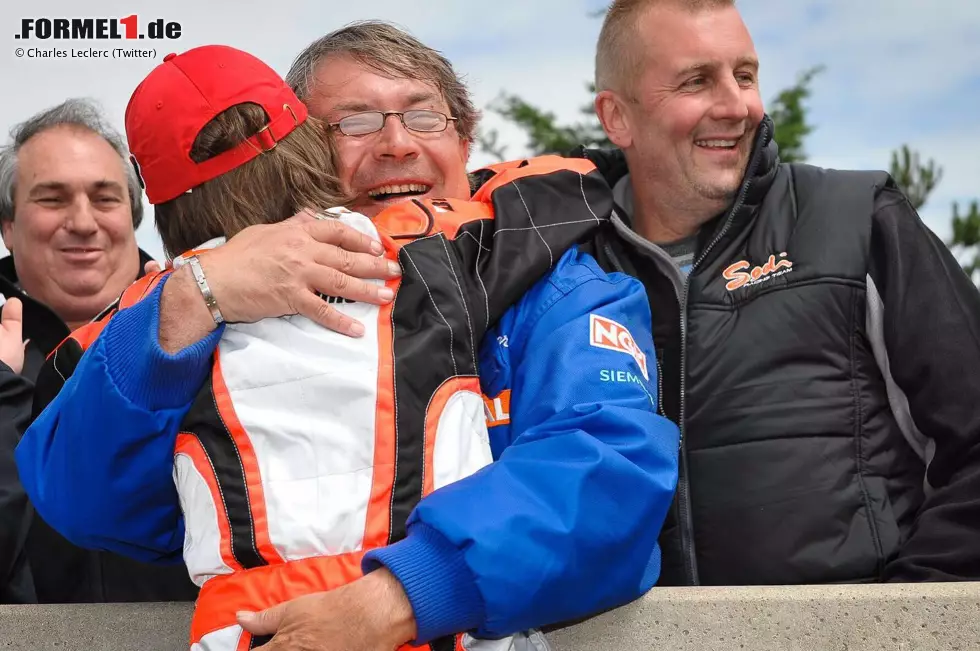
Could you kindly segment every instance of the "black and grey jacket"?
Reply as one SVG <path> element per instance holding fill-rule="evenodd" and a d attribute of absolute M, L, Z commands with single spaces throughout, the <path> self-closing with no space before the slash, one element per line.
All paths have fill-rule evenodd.
<path fill-rule="evenodd" d="M 13 451 L 30 422 L 35 381 L 45 359 L 70 333 L 69 327 L 46 305 L 28 296 L 19 288 L 13 257 L 0 258 L 0 294 L 6 298 L 17 297 L 23 302 L 24 337 L 30 341 L 21 378 L 13 377 L 9 367 L 0 368 L 0 603 L 38 602 L 43 603 L 158 601 L 193 601 L 198 589 L 191 583 L 183 566 L 158 566 L 140 563 L 115 554 L 85 550 L 71 544 L 34 513 L 30 507 L 20 483 L 13 457 Z M 140 270 L 152 258 L 144 252 L 140 251 Z"/>
<path fill-rule="evenodd" d="M 25 543 L 32 515 L 27 497 L 19 481 L 13 451 L 27 427 L 31 411 L 33 384 L 0 361 L 0 604 L 13 604 L 36 603 L 36 597 L 25 548 Z"/>
<path fill-rule="evenodd" d="M 652 306 L 664 414 L 682 426 L 681 477 L 674 506 L 662 533 L 663 563 L 661 585 L 775 584 L 980 579 L 980 295 L 945 246 L 925 226 L 887 173 L 831 171 L 805 165 L 779 163 L 768 117 L 762 123 L 743 186 L 731 208 L 702 229 L 694 268 L 686 279 L 663 251 L 633 233 L 627 219 L 618 219 L 593 242 L 594 253 L 607 268 L 627 271 L 644 281 Z M 612 186 L 628 172 L 621 153 L 579 150 L 603 169 Z"/>

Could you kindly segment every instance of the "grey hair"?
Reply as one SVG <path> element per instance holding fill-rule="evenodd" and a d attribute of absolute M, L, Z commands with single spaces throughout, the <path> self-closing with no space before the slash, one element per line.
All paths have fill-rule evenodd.
<path fill-rule="evenodd" d="M 13 221 L 15 216 L 14 194 L 19 150 L 31 138 L 47 130 L 61 126 L 69 126 L 87 129 L 105 140 L 119 155 L 127 180 L 134 229 L 139 228 L 143 215 L 142 191 L 135 169 L 130 163 L 128 148 L 120 133 L 113 128 L 95 104 L 91 100 L 73 98 L 37 114 L 17 125 L 10 132 L 11 142 L 0 148 L 0 223 Z"/>
<path fill-rule="evenodd" d="M 349 56 L 385 75 L 417 79 L 432 83 L 440 91 L 453 116 L 457 118 L 456 129 L 462 139 L 473 142 L 480 113 L 474 106 L 467 88 L 448 60 L 437 51 L 425 45 L 408 33 L 389 23 L 375 20 L 351 23 L 314 41 L 295 58 L 285 79 L 301 101 L 307 101 L 313 90 L 316 68 L 327 56 L 338 55 Z"/>

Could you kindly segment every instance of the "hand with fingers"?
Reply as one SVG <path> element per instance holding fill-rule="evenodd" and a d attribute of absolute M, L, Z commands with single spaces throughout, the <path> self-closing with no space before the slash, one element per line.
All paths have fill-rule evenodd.
<path fill-rule="evenodd" d="M 16 373 L 22 373 L 27 342 L 23 340 L 22 330 L 23 310 L 22 302 L 16 298 L 10 298 L 3 305 L 0 315 L 0 361 L 6 364 Z"/>
<path fill-rule="evenodd" d="M 396 261 L 386 258 L 381 243 L 336 219 L 316 219 L 310 212 L 303 212 L 283 222 L 251 226 L 242 230 L 221 246 L 198 255 L 200 265 L 222 317 L 227 322 L 251 323 L 267 318 L 297 314 L 305 316 L 331 330 L 357 338 L 365 332 L 363 324 L 337 310 L 317 294 L 321 294 L 378 305 L 392 302 L 394 294 L 383 282 L 401 276 L 401 270 Z M 177 351 L 199 340 L 216 327 L 211 315 L 205 307 L 194 278 L 185 266 L 178 270 L 165 287 L 161 307 L 160 343 L 167 352 Z M 187 305 L 197 306 L 192 314 Z"/>
<path fill-rule="evenodd" d="M 332 330 L 359 337 L 364 331 L 362 324 L 344 315 L 317 296 L 318 292 L 360 302 L 382 304 L 393 300 L 393 291 L 382 284 L 371 283 L 364 279 L 391 279 L 401 273 L 397 263 L 380 256 L 384 251 L 380 243 L 335 219 L 320 220 L 300 218 L 277 224 L 253 226 L 242 231 L 221 247 L 201 256 L 202 265 L 211 283 L 212 291 L 227 321 L 253 322 L 262 318 L 296 314 L 305 316 Z"/>
<path fill-rule="evenodd" d="M 379 569 L 352 583 L 331 591 L 307 595 L 257 613 L 238 613 L 238 622 L 246 631 L 259 636 L 273 635 L 272 640 L 255 649 L 263 651 L 394 651 L 414 638 L 416 634 L 415 620 L 410 603 L 401 586 L 391 573 L 385 569 Z"/>

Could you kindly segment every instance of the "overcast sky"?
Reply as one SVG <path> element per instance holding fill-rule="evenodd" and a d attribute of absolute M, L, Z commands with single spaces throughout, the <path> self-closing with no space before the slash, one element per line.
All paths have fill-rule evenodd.
<path fill-rule="evenodd" d="M 490 5 L 456 0 L 277 0 L 273 3 L 188 0 L 142 0 L 0 1 L 0 41 L 8 45 L 0 54 L 0 127 L 5 131 L 31 114 L 75 95 L 96 99 L 121 131 L 124 109 L 134 87 L 168 53 L 210 43 L 228 44 L 252 52 L 284 75 L 296 53 L 314 39 L 355 19 L 383 19 L 395 22 L 447 55 L 464 76 L 482 109 L 505 88 L 569 121 L 580 119 L 580 107 L 590 101 L 584 84 L 592 73 L 592 56 L 601 20 L 589 15 L 607 4 L 602 0 L 497 0 Z M 766 101 L 794 81 L 799 72 L 821 63 L 827 70 L 814 80 L 811 118 L 817 129 L 806 142 L 811 163 L 838 168 L 887 168 L 892 150 L 905 142 L 944 167 L 943 181 L 920 213 L 932 229 L 943 238 L 948 237 L 952 202 L 980 197 L 980 0 L 739 0 L 738 4 L 753 36 L 762 62 L 761 84 Z M 156 59 L 110 60 L 16 58 L 16 47 L 126 47 L 130 42 L 15 40 L 23 18 L 120 17 L 138 14 L 141 25 L 159 17 L 182 24 L 182 37 L 174 42 L 142 40 L 138 45 L 157 48 Z M 487 112 L 483 127 L 500 129 L 509 158 L 525 153 L 522 135 Z M 150 218 L 138 232 L 139 243 L 154 256 L 163 253 Z M 489 162 L 488 156 L 475 154 L 472 167 Z"/>

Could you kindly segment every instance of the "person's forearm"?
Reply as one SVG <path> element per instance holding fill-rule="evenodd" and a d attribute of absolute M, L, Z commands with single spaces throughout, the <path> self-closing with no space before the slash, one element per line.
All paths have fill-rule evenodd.
<path fill-rule="evenodd" d="M 490 432 L 491 449 L 501 450 L 489 466 L 422 497 L 408 520 L 405 539 L 366 553 L 363 566 L 367 572 L 383 565 L 400 581 L 413 607 L 420 643 L 462 630 L 490 639 L 583 617 L 632 601 L 655 584 L 660 570 L 657 539 L 676 487 L 679 429 L 657 413 L 657 369 L 621 352 L 579 343 L 596 315 L 610 320 L 634 337 L 635 346 L 652 360 L 654 352 L 647 295 L 638 281 L 625 276 L 606 277 L 593 260 L 576 252 L 559 261 L 553 276 L 537 284 L 484 338 L 481 388 L 489 396 L 512 386 L 509 429 Z M 609 368 L 633 375 L 636 381 L 598 384 L 590 380 Z M 498 344 L 497 335 L 508 336 L 508 345 Z M 534 392 L 518 390 L 533 384 Z"/>
<path fill-rule="evenodd" d="M 366 603 L 371 604 L 371 613 L 377 626 L 390 633 L 393 640 L 397 640 L 396 644 L 403 644 L 415 639 L 417 633 L 415 617 L 412 607 L 403 587 L 391 573 L 384 569 L 380 569 L 365 576 L 361 581 L 361 585 L 366 591 Z"/>
<path fill-rule="evenodd" d="M 140 355 L 119 351 L 117 364 L 108 359 L 107 337 L 101 336 L 82 356 L 71 377 L 26 431 L 14 453 L 21 483 L 40 517 L 73 544 L 87 548 L 108 550 L 144 561 L 179 561 L 183 535 L 180 508 L 172 478 L 174 438 L 187 408 L 176 395 L 189 373 L 185 371 L 178 380 L 164 385 L 169 369 L 155 373 Z M 109 327 L 121 325 L 115 318 Z M 121 372 L 113 375 L 112 366 Z M 200 381 L 191 376 L 187 382 Z M 114 333 L 108 328 L 102 335 Z M 162 409 L 165 403 L 177 403 Z"/>
<path fill-rule="evenodd" d="M 162 350 L 169 354 L 173 354 L 199 341 L 215 330 L 217 326 L 206 305 L 190 269 L 185 266 L 174 272 L 162 291 L 160 305 L 159 344 Z"/>

